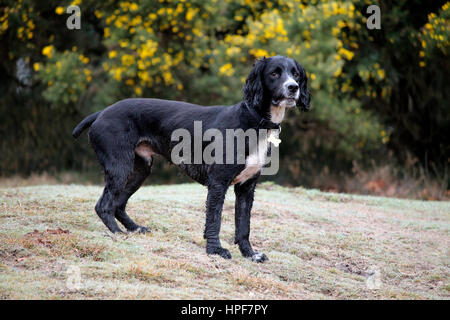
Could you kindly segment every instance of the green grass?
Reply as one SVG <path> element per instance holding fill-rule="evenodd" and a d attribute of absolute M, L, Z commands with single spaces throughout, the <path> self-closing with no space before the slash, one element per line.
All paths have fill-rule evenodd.
<path fill-rule="evenodd" d="M 263 264 L 256 264 L 242 257 L 233 242 L 234 232 L 234 194 L 230 188 L 225 201 L 221 234 L 222 244 L 234 255 L 232 260 L 206 255 L 203 234 L 206 189 L 198 184 L 142 187 L 131 199 L 127 209 L 130 216 L 140 224 L 150 227 L 153 233 L 147 235 L 131 234 L 115 236 L 108 233 L 93 209 L 102 189 L 97 186 L 63 185 L 0 188 L 0 299 L 281 299 L 449 299 L 450 202 L 432 202 L 328 193 L 300 188 L 285 188 L 268 183 L 258 186 L 252 216 L 251 240 L 254 248 L 267 254 L 270 260 Z M 67 287 L 68 271 L 73 265 L 81 270 L 80 289 Z M 371 273 L 374 269 L 381 282 L 379 289 L 369 289 L 366 282 Z"/>

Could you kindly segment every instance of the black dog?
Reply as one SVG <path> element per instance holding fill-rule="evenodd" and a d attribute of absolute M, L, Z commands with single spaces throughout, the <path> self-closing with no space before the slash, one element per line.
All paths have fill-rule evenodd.
<path fill-rule="evenodd" d="M 194 121 L 202 121 L 202 131 L 214 128 L 224 133 L 226 129 L 279 129 L 286 108 L 297 106 L 304 111 L 309 111 L 310 96 L 307 86 L 307 78 L 303 67 L 293 59 L 280 56 L 258 59 L 247 79 L 243 90 L 244 100 L 232 106 L 217 106 L 205 107 L 184 102 L 153 99 L 128 99 L 120 101 L 99 112 L 93 114 L 84 119 L 73 131 L 73 135 L 76 139 L 83 130 L 90 126 L 89 139 L 105 172 L 105 189 L 95 208 L 98 215 L 111 232 L 122 232 L 114 219 L 122 223 L 128 231 L 149 232 L 148 228 L 137 225 L 124 211 L 129 197 L 136 192 L 150 173 L 154 155 L 160 155 L 171 162 L 171 151 L 176 143 L 170 139 L 174 130 L 182 128 L 194 133 Z M 204 237 L 207 241 L 206 250 L 207 254 L 217 254 L 225 258 L 231 258 L 229 251 L 221 246 L 219 238 L 222 208 L 227 189 L 233 183 L 236 197 L 235 208 L 235 240 L 244 256 L 258 262 L 266 261 L 266 255 L 253 250 L 249 241 L 250 225 L 250 213 L 254 197 L 255 186 L 263 164 L 259 161 L 253 162 L 247 161 L 255 155 L 255 147 L 246 143 L 245 148 L 245 156 L 247 160 L 245 164 L 225 164 L 213 163 L 187 164 L 183 163 L 177 164 L 187 175 L 208 188 Z M 264 145 L 266 154 L 268 142 Z M 208 144 L 202 143 L 202 149 Z"/>

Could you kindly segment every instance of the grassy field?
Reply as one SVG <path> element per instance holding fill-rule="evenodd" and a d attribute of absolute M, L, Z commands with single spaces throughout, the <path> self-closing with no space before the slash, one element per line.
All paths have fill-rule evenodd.
<path fill-rule="evenodd" d="M 282 299 L 450 299 L 450 275 L 450 202 L 427 202 L 386 198 L 326 193 L 300 188 L 285 188 L 269 184 L 261 184 L 257 189 L 252 218 L 251 238 L 254 248 L 267 254 L 270 260 L 263 264 L 256 264 L 242 257 L 233 242 L 234 228 L 234 194 L 230 188 L 225 202 L 221 235 L 222 243 L 234 255 L 232 260 L 206 255 L 203 234 L 206 189 L 198 184 L 142 187 L 130 200 L 127 212 L 140 224 L 150 227 L 153 233 L 147 235 L 131 234 L 115 236 L 108 232 L 93 210 L 102 189 L 96 186 L 65 185 L 0 188 L 0 299 Z"/>

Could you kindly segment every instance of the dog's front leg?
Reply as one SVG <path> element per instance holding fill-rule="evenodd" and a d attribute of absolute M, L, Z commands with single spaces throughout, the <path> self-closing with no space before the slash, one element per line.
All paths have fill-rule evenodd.
<path fill-rule="evenodd" d="M 207 254 L 217 254 L 226 259 L 231 259 L 231 253 L 226 249 L 222 248 L 219 238 L 221 223 L 222 208 L 223 206 L 225 196 L 228 186 L 223 185 L 218 183 L 213 183 L 208 186 L 208 192 L 206 204 L 206 221 L 205 225 L 204 238 L 207 240 L 206 249 Z"/>
<path fill-rule="evenodd" d="M 257 179 L 250 180 L 241 185 L 237 183 L 234 188 L 236 197 L 235 206 L 235 243 L 239 245 L 239 248 L 243 256 L 250 258 L 254 261 L 261 262 L 268 260 L 267 256 L 263 253 L 260 253 L 253 250 L 249 240 L 250 230 L 250 218 L 254 197 L 254 193 Z"/>

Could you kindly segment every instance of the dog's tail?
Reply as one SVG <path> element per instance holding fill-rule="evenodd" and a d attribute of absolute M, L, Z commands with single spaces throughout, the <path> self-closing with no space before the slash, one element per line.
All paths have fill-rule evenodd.
<path fill-rule="evenodd" d="M 96 112 L 88 116 L 79 123 L 75 128 L 72 133 L 72 135 L 75 139 L 79 137 L 79 136 L 82 132 L 84 130 L 88 127 L 92 125 L 92 123 L 96 120 L 99 115 L 101 111 Z"/>

